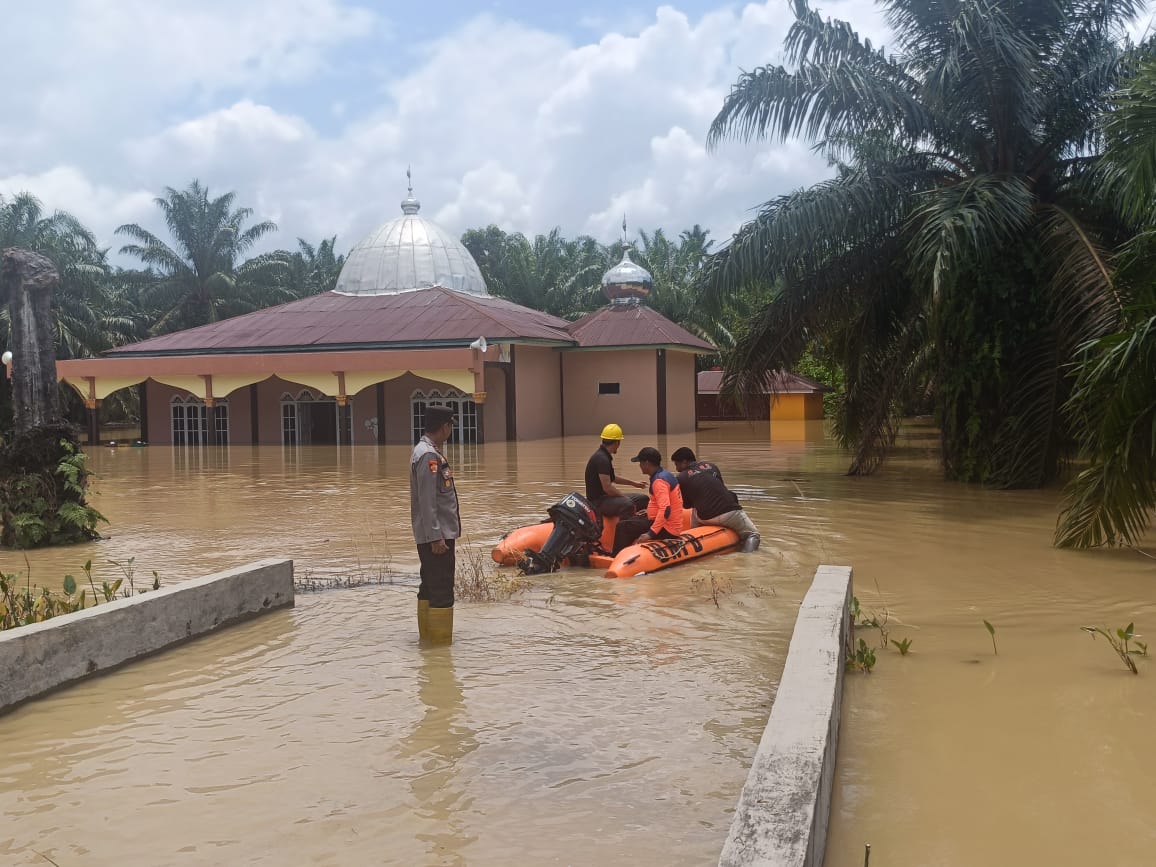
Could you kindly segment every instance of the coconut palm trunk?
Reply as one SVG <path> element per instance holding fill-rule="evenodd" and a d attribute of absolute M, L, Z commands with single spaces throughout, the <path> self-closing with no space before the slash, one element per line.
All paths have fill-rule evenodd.
<path fill-rule="evenodd" d="M 24 548 L 76 542 L 96 537 L 95 524 L 102 517 L 85 502 L 87 472 L 73 429 L 62 422 L 56 373 L 55 330 L 51 294 L 60 281 L 57 269 L 47 257 L 25 250 L 12 248 L 5 250 L 0 268 L 0 298 L 8 305 L 12 330 L 12 374 L 14 401 L 14 436 L 0 447 L 0 546 Z"/>

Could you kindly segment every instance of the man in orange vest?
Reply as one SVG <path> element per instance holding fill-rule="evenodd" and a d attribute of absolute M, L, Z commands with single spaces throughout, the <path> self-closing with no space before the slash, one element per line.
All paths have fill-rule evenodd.
<path fill-rule="evenodd" d="M 639 464 L 641 471 L 650 478 L 647 518 L 631 518 L 620 521 L 615 532 L 614 555 L 630 545 L 658 539 L 676 538 L 683 532 L 683 502 L 678 482 L 674 475 L 662 467 L 662 455 L 655 447 L 644 447 L 631 461 Z"/>

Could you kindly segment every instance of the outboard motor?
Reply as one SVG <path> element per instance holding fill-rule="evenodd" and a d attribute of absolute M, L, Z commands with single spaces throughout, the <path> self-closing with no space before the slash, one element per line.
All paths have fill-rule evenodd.
<path fill-rule="evenodd" d="M 525 574 L 539 574 L 555 571 L 563 559 L 589 549 L 599 540 L 602 528 L 600 519 L 591 503 L 579 493 L 573 492 L 548 509 L 548 514 L 555 526 L 540 552 L 526 551 L 526 558 L 521 565 Z"/>

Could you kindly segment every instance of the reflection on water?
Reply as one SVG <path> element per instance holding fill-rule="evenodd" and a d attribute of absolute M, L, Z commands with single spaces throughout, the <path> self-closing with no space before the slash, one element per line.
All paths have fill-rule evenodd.
<path fill-rule="evenodd" d="M 39 850 L 60 864 L 705 864 L 716 860 L 766 717 L 796 609 L 817 563 L 851 563 L 864 609 L 886 614 L 893 639 L 913 638 L 910 656 L 881 650 L 874 674 L 849 678 L 827 867 L 859 867 L 867 841 L 879 865 L 1149 864 L 1153 852 L 1156 758 L 1148 746 L 1156 698 L 1151 660 L 1129 676 L 1105 644 L 1078 631 L 1086 623 L 1156 630 L 1151 562 L 1133 552 L 1082 554 L 1051 549 L 1056 492 L 993 492 L 940 480 L 934 431 L 910 429 L 882 473 L 867 479 L 845 477 L 846 456 L 823 440 L 769 441 L 764 424 L 725 426 L 655 443 L 666 454 L 683 444 L 720 463 L 762 530 L 763 550 L 752 556 L 729 555 L 631 581 L 607 581 L 582 570 L 546 576 L 517 604 L 461 605 L 453 648 L 423 653 L 416 650 L 412 576 L 418 565 L 408 529 L 407 448 L 96 449 L 100 508 L 112 520 L 107 541 L 28 555 L 35 580 L 52 581 L 92 557 L 100 577 L 133 556 L 140 576 L 158 568 L 166 584 L 264 556 L 292 556 L 300 570 L 318 572 L 389 566 L 396 584 L 299 596 L 298 606 L 65 690 L 1 718 L 0 863 L 43 864 Z M 541 518 L 547 505 L 578 486 L 594 441 L 569 439 L 523 444 L 492 443 L 453 456 L 469 541 L 483 551 L 507 528 Z M 0 570 L 25 570 L 24 556 L 4 553 Z M 702 579 L 711 575 L 730 590 L 714 601 Z M 994 656 L 983 619 L 996 625 L 1000 655 Z"/>
<path fill-rule="evenodd" d="M 217 450 L 99 449 L 92 453 L 101 509 L 112 522 L 100 543 L 28 554 L 34 579 L 49 583 L 92 557 L 99 579 L 116 577 L 130 556 L 144 581 L 155 568 L 169 584 L 262 556 L 293 556 L 300 571 L 320 573 L 388 568 L 395 584 L 299 596 L 296 608 L 202 639 L 30 704 L 0 719 L 0 740 L 8 752 L 0 770 L 0 863 L 75 864 L 438 864 L 585 863 L 701 864 L 717 857 L 773 694 L 798 600 L 810 578 L 791 550 L 721 558 L 708 566 L 731 587 L 716 605 L 692 568 L 632 581 L 606 581 L 590 570 L 542 576 L 533 590 L 515 603 L 459 606 L 453 648 L 419 652 L 414 619 L 416 556 L 408 527 L 408 448 L 234 448 Z M 595 442 L 570 440 L 452 450 L 467 535 L 484 554 L 503 531 L 542 516 L 546 507 L 576 485 Z M 4 553 L 0 570 L 26 570 L 24 556 Z"/>
<path fill-rule="evenodd" d="M 421 718 L 400 742 L 399 758 L 419 765 L 410 781 L 414 817 L 430 825 L 429 830 L 415 830 L 414 838 L 427 846 L 422 863 L 465 864 L 461 853 L 470 839 L 465 829 L 465 815 L 473 800 L 459 783 L 458 762 L 478 747 L 474 732 L 465 725 L 463 687 L 456 676 L 450 648 L 439 648 L 423 655 L 418 671 L 418 703 L 424 709 Z"/>

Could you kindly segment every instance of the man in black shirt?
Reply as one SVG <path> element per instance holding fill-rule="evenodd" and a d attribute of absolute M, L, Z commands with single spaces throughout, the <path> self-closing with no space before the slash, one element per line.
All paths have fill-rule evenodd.
<path fill-rule="evenodd" d="M 613 456 L 618 450 L 624 437 L 623 431 L 619 425 L 612 423 L 604 427 L 601 434 L 601 445 L 588 461 L 585 470 L 586 497 L 602 517 L 631 517 L 639 510 L 639 497 L 642 501 L 641 508 L 645 508 L 648 498 L 644 495 L 624 495 L 617 486 L 621 484 L 642 489 L 646 489 L 646 483 L 616 476 L 613 465 Z"/>
<path fill-rule="evenodd" d="M 678 472 L 678 482 L 682 493 L 684 506 L 692 509 L 691 526 L 714 525 L 733 529 L 740 537 L 740 550 L 746 552 L 755 551 L 762 541 L 757 528 L 742 508 L 736 495 L 725 486 L 720 469 L 711 462 L 697 460 L 694 452 L 689 447 L 680 447 L 670 457 Z"/>

